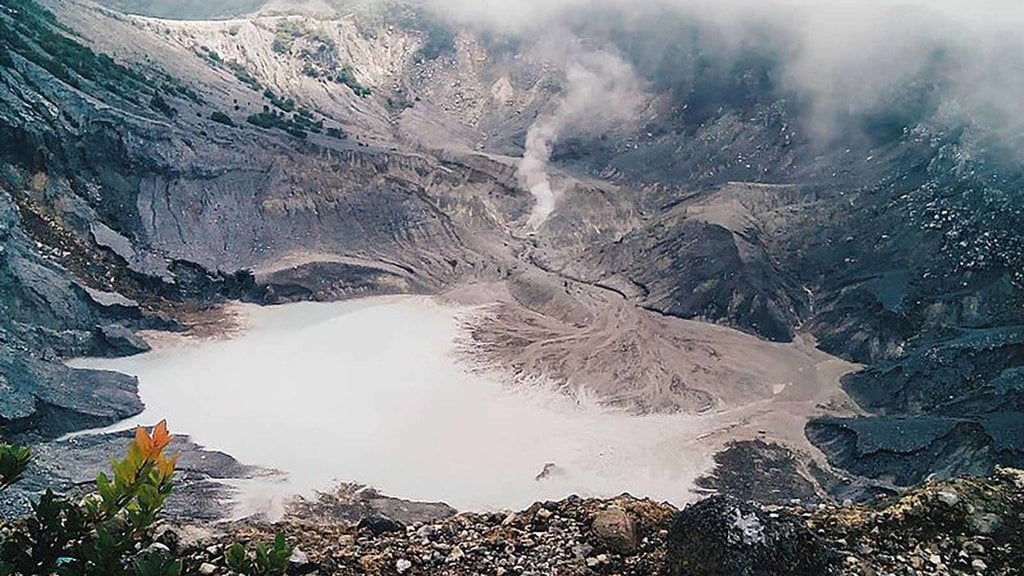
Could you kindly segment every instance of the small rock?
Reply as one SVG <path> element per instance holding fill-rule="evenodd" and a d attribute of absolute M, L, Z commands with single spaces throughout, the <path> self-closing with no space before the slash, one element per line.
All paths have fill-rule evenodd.
<path fill-rule="evenodd" d="M 575 557 L 579 559 L 583 559 L 589 556 L 592 551 L 593 553 L 593 547 L 585 543 L 578 543 L 573 546 L 573 553 Z"/>
<path fill-rule="evenodd" d="M 217 572 L 217 567 L 210 563 L 202 563 L 199 568 L 199 574 L 203 576 L 211 576 Z"/>
<path fill-rule="evenodd" d="M 988 536 L 993 534 L 999 530 L 1003 524 L 1003 520 L 999 515 L 991 513 L 974 514 L 967 519 L 972 532 L 976 534 Z"/>
<path fill-rule="evenodd" d="M 459 546 L 456 546 L 451 550 L 445 562 L 454 563 L 458 562 L 465 557 L 465 553 L 463 551 Z"/>
<path fill-rule="evenodd" d="M 940 491 L 937 495 L 938 500 L 950 507 L 956 506 L 960 500 L 959 496 L 955 492 L 947 491 Z"/>
<path fill-rule="evenodd" d="M 98 326 L 95 330 L 95 334 L 98 341 L 103 348 L 101 354 L 108 356 L 127 356 L 150 351 L 151 346 L 124 326 L 114 324 L 110 325 Z"/>
<path fill-rule="evenodd" d="M 205 549 L 206 553 L 213 557 L 220 556 L 222 552 L 222 547 L 219 545 L 212 545 Z"/>
<path fill-rule="evenodd" d="M 408 570 L 412 567 L 412 562 L 408 560 L 403 558 L 396 561 L 395 568 L 398 574 L 402 574 Z"/>
<path fill-rule="evenodd" d="M 181 538 L 177 531 L 165 524 L 158 527 L 154 533 L 154 541 L 164 544 L 170 551 L 176 551 L 179 547 Z"/>
<path fill-rule="evenodd" d="M 170 549 L 165 544 L 158 542 L 154 542 L 148 546 L 139 553 L 144 555 L 148 554 L 157 554 L 166 556 L 170 554 Z"/>
<path fill-rule="evenodd" d="M 305 552 L 296 547 L 289 558 L 288 563 L 287 573 L 292 576 L 302 576 L 310 573 L 316 570 L 316 566 L 310 563 L 308 556 Z"/>
<path fill-rule="evenodd" d="M 974 570 L 978 572 L 984 572 L 988 567 L 984 561 L 980 559 L 976 559 L 972 561 L 971 565 Z"/>

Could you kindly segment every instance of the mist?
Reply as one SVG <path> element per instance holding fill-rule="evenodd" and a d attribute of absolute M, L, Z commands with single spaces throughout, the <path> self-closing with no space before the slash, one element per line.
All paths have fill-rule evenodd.
<path fill-rule="evenodd" d="M 981 123 L 1008 133 L 1024 123 L 1017 96 L 1024 85 L 1024 41 L 1019 40 L 1019 27 L 1024 21 L 1024 4 L 1001 0 L 967 3 L 944 0 L 766 0 L 631 0 L 521 0 L 513 3 L 496 0 L 425 0 L 432 11 L 458 25 L 512 35 L 543 38 L 562 33 L 566 22 L 574 22 L 576 30 L 614 30 L 657 35 L 667 52 L 674 42 L 684 42 L 691 31 L 678 25 L 682 22 L 700 29 L 701 38 L 714 40 L 705 49 L 724 54 L 740 49 L 782 49 L 778 84 L 808 100 L 806 123 L 811 136 L 829 138 L 844 130 L 847 118 L 898 104 L 908 83 L 930 82 L 938 93 L 935 112 L 942 121 Z M 591 43 L 600 43 L 601 37 L 587 37 Z M 646 52 L 645 58 L 658 57 Z"/>
<path fill-rule="evenodd" d="M 584 131 L 579 113 L 583 109 L 593 131 L 633 121 L 643 101 L 660 95 L 647 87 L 661 83 L 680 89 L 667 93 L 682 101 L 702 74 L 731 74 L 736 62 L 753 54 L 772 60 L 768 74 L 779 99 L 798 104 L 802 135 L 822 146 L 854 140 L 870 121 L 913 126 L 926 123 L 939 132 L 967 128 L 974 137 L 997 144 L 1018 158 L 1024 157 L 1024 112 L 1018 100 L 1024 89 L 1024 44 L 1018 32 L 1024 20 L 1024 4 L 1001 1 L 966 3 L 950 1 L 744 0 L 579 0 L 502 2 L 495 0 L 425 0 L 430 9 L 455 26 L 544 43 L 553 38 L 569 38 L 572 57 L 546 57 L 561 68 L 565 80 L 561 97 L 535 121 L 525 136 L 523 160 L 519 169 L 520 184 L 536 198 L 527 228 L 537 229 L 555 208 L 561 191 L 552 189 L 547 169 L 555 144 L 568 134 Z M 717 107 L 732 95 L 716 93 Z M 700 62 L 713 61 L 713 69 L 700 68 Z"/>

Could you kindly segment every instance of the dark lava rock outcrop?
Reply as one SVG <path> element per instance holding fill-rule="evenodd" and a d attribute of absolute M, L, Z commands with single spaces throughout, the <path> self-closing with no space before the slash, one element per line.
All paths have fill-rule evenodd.
<path fill-rule="evenodd" d="M 832 574 L 838 562 L 838 556 L 831 550 L 797 518 L 766 512 L 752 504 L 727 497 L 715 496 L 688 507 L 678 514 L 669 531 L 666 560 L 666 576 L 776 576 L 786 574 Z"/>

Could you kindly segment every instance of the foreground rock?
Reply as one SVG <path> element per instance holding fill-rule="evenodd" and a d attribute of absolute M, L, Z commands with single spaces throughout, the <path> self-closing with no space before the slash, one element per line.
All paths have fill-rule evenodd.
<path fill-rule="evenodd" d="M 771 576 L 787 573 L 800 574 L 828 574 L 834 571 L 838 556 L 821 539 L 811 532 L 799 516 L 766 511 L 751 503 L 716 495 L 686 509 L 677 516 L 670 531 L 666 568 L 666 574 L 673 576 L 724 576 L 728 575 Z"/>
<path fill-rule="evenodd" d="M 173 528 L 184 535 L 177 545 L 202 574 L 228 574 L 222 558 L 225 543 L 235 540 L 266 541 L 282 531 L 297 548 L 292 570 L 301 574 L 451 576 L 483 574 L 504 575 L 656 575 L 850 575 L 1015 575 L 1024 563 L 1024 471 L 1000 469 L 996 476 L 930 483 L 901 496 L 864 505 L 759 505 L 716 496 L 679 511 L 671 505 L 623 496 L 608 500 L 571 498 L 556 502 L 543 502 L 516 513 L 464 513 L 431 521 L 387 522 L 389 530 L 373 529 L 384 524 L 381 514 L 362 522 L 314 521 L 290 517 L 277 524 L 250 522 L 225 525 L 221 534 L 211 535 L 186 525 Z"/>

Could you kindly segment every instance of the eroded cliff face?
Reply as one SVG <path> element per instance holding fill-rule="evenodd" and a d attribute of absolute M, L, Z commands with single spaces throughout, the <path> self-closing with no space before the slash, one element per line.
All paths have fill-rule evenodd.
<path fill-rule="evenodd" d="M 778 61 L 752 47 L 748 58 L 705 62 L 709 39 L 680 40 L 672 62 L 648 59 L 635 22 L 605 31 L 574 23 L 573 32 L 594 43 L 612 43 L 644 86 L 629 120 L 579 125 L 555 142 L 549 172 L 560 197 L 556 210 L 533 235 L 526 227 L 533 201 L 515 174 L 527 131 L 537 118 L 554 112 L 567 88 L 566 63 L 522 38 L 479 34 L 402 5 L 315 16 L 265 15 L 213 22 L 179 22 L 124 15 L 85 2 L 5 0 L 0 58 L 0 195 L 1 375 L 3 423 L 45 435 L 117 420 L 140 409 L 129 377 L 68 370 L 58 360 L 73 355 L 130 353 L 142 348 L 129 331 L 138 327 L 187 329 L 189 310 L 232 297 L 267 303 L 399 292 L 439 293 L 475 282 L 499 286 L 501 309 L 471 329 L 479 353 L 511 368 L 524 381 L 551 374 L 565 390 L 595 389 L 606 403 L 644 412 L 734 407 L 778 395 L 763 379 L 781 377 L 754 354 L 721 354 L 727 347 L 756 349 L 813 336 L 822 350 L 871 367 L 845 381 L 846 391 L 876 418 L 859 418 L 841 399 L 808 427 L 809 438 L 838 465 L 862 475 L 912 483 L 930 474 L 985 471 L 996 463 L 1020 463 L 1022 353 L 1016 328 L 1022 319 L 1021 167 L 974 126 L 948 126 L 925 114 L 894 110 L 877 117 L 853 118 L 847 136 L 825 143 L 812 137 L 801 99 L 777 83 Z M 905 426 L 942 420 L 944 433 L 923 434 L 920 445 L 900 445 Z M 716 323 L 745 333 L 709 334 L 678 319 Z M 935 452 L 955 454 L 932 466 Z"/>

